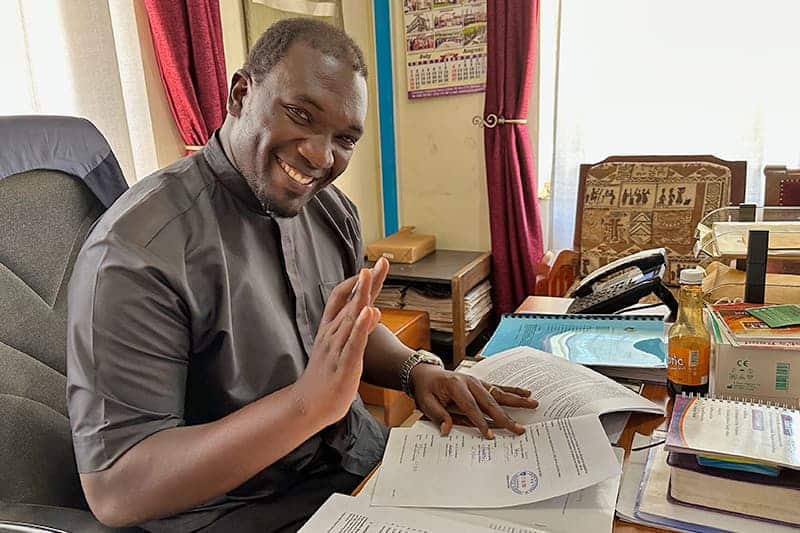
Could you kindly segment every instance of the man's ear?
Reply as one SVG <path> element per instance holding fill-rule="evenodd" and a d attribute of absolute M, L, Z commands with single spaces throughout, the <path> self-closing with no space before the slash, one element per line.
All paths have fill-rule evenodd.
<path fill-rule="evenodd" d="M 234 74 L 232 78 L 231 85 L 227 101 L 227 110 L 228 114 L 238 118 L 241 114 L 242 109 L 244 104 L 244 100 L 248 95 L 253 82 L 249 73 L 245 70 L 239 69 Z"/>

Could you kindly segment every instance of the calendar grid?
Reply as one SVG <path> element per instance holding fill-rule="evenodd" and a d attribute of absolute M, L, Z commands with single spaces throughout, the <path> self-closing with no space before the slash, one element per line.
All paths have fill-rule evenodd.
<path fill-rule="evenodd" d="M 485 91 L 486 67 L 486 0 L 404 0 L 404 19 L 406 54 L 406 66 L 408 97 L 412 99 L 425 97 L 480 92 Z"/>

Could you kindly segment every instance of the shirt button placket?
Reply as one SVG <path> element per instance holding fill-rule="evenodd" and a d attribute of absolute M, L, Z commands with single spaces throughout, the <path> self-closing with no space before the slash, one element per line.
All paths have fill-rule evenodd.
<path fill-rule="evenodd" d="M 284 260 L 291 287 L 295 297 L 295 320 L 299 330 L 306 357 L 308 359 L 313 343 L 313 336 L 308 318 L 302 281 L 299 273 L 297 256 L 293 240 L 291 234 L 291 228 L 285 226 L 286 222 L 282 221 L 278 221 L 278 226 L 281 234 L 281 238 Z"/>

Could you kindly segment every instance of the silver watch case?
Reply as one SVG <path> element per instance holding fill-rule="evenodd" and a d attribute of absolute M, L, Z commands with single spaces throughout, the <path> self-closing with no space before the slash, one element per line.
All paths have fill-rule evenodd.
<path fill-rule="evenodd" d="M 444 363 L 437 355 L 425 350 L 418 350 L 405 360 L 401 368 L 401 387 L 403 392 L 412 397 L 413 391 L 411 387 L 411 371 L 419 364 L 429 364 L 444 368 Z"/>

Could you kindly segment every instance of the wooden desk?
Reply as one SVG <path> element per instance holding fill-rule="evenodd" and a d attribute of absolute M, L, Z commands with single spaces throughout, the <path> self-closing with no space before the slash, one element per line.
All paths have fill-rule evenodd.
<path fill-rule="evenodd" d="M 489 325 L 491 313 L 486 315 L 474 329 L 466 331 L 464 311 L 464 296 L 472 289 L 488 277 L 491 269 L 491 255 L 486 252 L 479 252 L 448 250 L 437 250 L 414 264 L 391 263 L 387 281 L 413 284 L 430 284 L 441 285 L 449 289 L 452 306 L 453 328 L 452 334 L 441 334 L 452 347 L 452 361 L 448 366 L 454 368 L 465 358 L 467 346 Z M 375 264 L 368 261 L 367 266 Z"/>
<path fill-rule="evenodd" d="M 629 455 L 635 433 L 649 435 L 658 428 L 666 429 L 667 423 L 667 418 L 655 415 L 640 413 L 633 413 L 622 435 L 617 444 L 625 449 L 625 457 Z M 521 312 L 535 312 L 564 313 L 570 302 L 569 298 L 546 297 L 533 296 L 526 299 L 516 311 Z M 668 417 L 671 410 L 671 404 L 665 387 L 660 385 L 645 384 L 642 395 L 667 409 Z M 624 522 L 615 517 L 613 532 L 618 533 L 648 532 L 665 531 L 661 529 L 657 529 Z"/>

